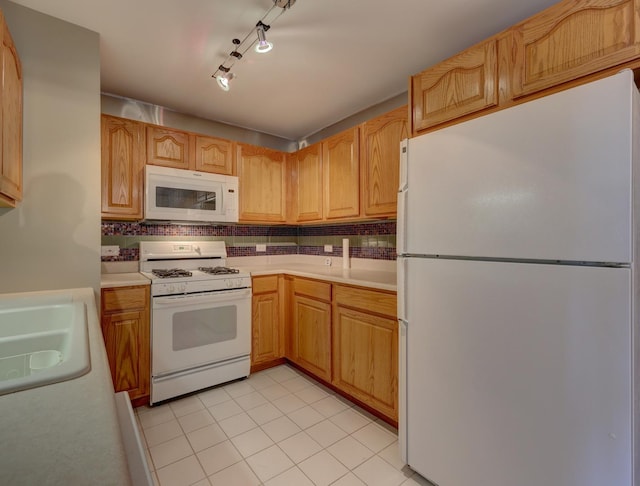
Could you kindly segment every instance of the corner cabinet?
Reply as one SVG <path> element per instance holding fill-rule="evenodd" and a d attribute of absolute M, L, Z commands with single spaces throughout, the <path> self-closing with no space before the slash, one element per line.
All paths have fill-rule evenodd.
<path fill-rule="evenodd" d="M 150 289 L 148 285 L 101 289 L 101 326 L 115 392 L 128 391 L 132 401 L 138 405 L 148 401 L 150 386 Z"/>
<path fill-rule="evenodd" d="M 143 215 L 144 149 L 144 124 L 134 121 L 103 115 L 101 119 L 101 186 L 102 198 L 101 215 L 103 219 L 132 220 L 142 219 Z"/>
<path fill-rule="evenodd" d="M 0 26 L 2 65 L 2 74 L 0 91 L 1 101 L 1 132 L 0 187 L 0 207 L 14 207 L 22 198 L 22 98 L 23 94 L 22 87 L 23 81 L 21 63 L 3 14 L 0 10 Z"/>
<path fill-rule="evenodd" d="M 361 132 L 361 157 L 363 213 L 365 217 L 396 217 L 397 211 L 397 194 L 399 182 L 400 150 L 400 141 L 408 137 L 408 107 L 404 106 L 364 123 Z"/>
<path fill-rule="evenodd" d="M 323 167 L 324 175 L 324 215 L 327 220 L 332 220 L 342 218 L 357 218 L 360 214 L 360 204 L 359 141 L 359 128 L 355 127 L 330 137 L 322 142 Z"/>
<path fill-rule="evenodd" d="M 287 189 L 286 160 L 285 153 L 270 149 L 237 143 L 237 171 L 239 179 L 239 216 L 240 222 L 286 223 L 286 195 Z"/>
<path fill-rule="evenodd" d="M 252 368 L 281 359 L 284 355 L 284 335 L 280 286 L 279 282 L 283 278 L 276 275 L 252 277 L 252 339 L 251 362 Z"/>
<path fill-rule="evenodd" d="M 498 49 L 498 39 L 492 39 L 464 51 L 412 77 L 410 87 L 410 96 L 412 107 L 412 132 L 414 133 L 468 114 L 477 112 L 497 105 L 499 92 Z"/>
<path fill-rule="evenodd" d="M 515 46 L 513 50 L 515 57 L 512 69 L 514 97 L 518 97 L 558 85 L 637 58 L 640 54 L 640 0 L 584 0 L 579 2 L 571 1 L 561 2 L 517 25 L 513 29 Z"/>

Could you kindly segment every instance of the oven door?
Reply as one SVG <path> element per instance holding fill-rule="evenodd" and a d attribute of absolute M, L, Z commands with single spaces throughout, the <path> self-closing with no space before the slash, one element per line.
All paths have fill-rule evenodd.
<path fill-rule="evenodd" d="M 251 288 L 225 291 L 157 297 L 152 298 L 152 376 L 156 377 L 250 354 L 251 346 Z"/>

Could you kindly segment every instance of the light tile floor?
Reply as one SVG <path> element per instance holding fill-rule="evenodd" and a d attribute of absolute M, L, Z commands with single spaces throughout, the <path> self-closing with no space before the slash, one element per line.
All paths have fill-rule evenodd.
<path fill-rule="evenodd" d="M 397 430 L 289 366 L 283 365 L 253 374 L 247 379 L 224 385 L 154 407 L 140 407 L 135 410 L 141 435 L 145 444 L 147 460 L 155 483 L 161 486 L 364 486 L 430 485 L 427 481 L 403 465 L 399 458 Z"/>

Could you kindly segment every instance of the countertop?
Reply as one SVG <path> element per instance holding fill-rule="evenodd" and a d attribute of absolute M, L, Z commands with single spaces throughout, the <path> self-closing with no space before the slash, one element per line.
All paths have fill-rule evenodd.
<path fill-rule="evenodd" d="M 282 273 L 297 276 L 324 280 L 333 282 L 391 291 L 396 291 L 396 273 L 394 272 L 354 268 L 346 269 L 339 267 L 300 263 L 283 264 L 253 265 L 245 266 L 239 265 L 238 268 L 243 271 L 248 271 L 253 276 L 276 274 Z"/>
<path fill-rule="evenodd" d="M 70 289 L 46 293 L 80 292 L 87 306 L 91 369 L 88 373 L 75 379 L 0 396 L 0 468 L 3 484 L 22 485 L 129 485 L 130 480 L 116 413 L 113 387 L 102 337 L 92 289 Z M 8 294 L 0 295 L 1 301 Z"/>
<path fill-rule="evenodd" d="M 227 259 L 227 265 L 249 273 L 253 276 L 276 274 L 284 273 L 296 276 L 325 280 L 336 283 L 340 283 L 396 292 L 397 287 L 396 280 L 395 262 L 360 259 L 351 259 L 352 264 L 351 268 L 342 269 L 342 258 L 332 258 L 332 266 L 323 265 L 325 257 L 305 255 L 282 255 L 280 256 L 240 257 L 231 257 Z M 135 271 L 138 262 L 116 262 L 109 264 L 103 263 L 103 272 L 101 276 L 101 288 L 136 285 L 150 285 L 150 280 Z"/>
<path fill-rule="evenodd" d="M 150 285 L 151 281 L 143 275 L 137 272 L 133 272 L 129 273 L 101 273 L 101 288 L 107 288 L 142 285 Z"/>

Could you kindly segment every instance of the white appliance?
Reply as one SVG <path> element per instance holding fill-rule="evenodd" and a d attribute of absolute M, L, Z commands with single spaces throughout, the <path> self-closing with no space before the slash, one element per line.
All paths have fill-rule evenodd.
<path fill-rule="evenodd" d="M 238 222 L 238 180 L 237 176 L 231 176 L 163 167 L 151 165 L 145 165 L 145 220 L 197 221 L 202 222 Z"/>
<path fill-rule="evenodd" d="M 638 247 L 636 243 L 638 192 L 638 93 L 630 71 L 402 142 L 399 202 L 398 265 L 398 298 L 401 344 L 400 451 L 409 466 L 439 486 L 633 486 L 640 479 L 633 459 L 638 450 L 638 379 L 632 367 L 637 357 Z"/>
<path fill-rule="evenodd" d="M 251 279 L 249 274 L 225 267 L 226 249 L 223 241 L 176 242 L 172 241 L 145 241 L 140 243 L 140 271 L 151 280 L 151 404 L 226 382 L 248 376 L 250 371 L 251 333 Z"/>

